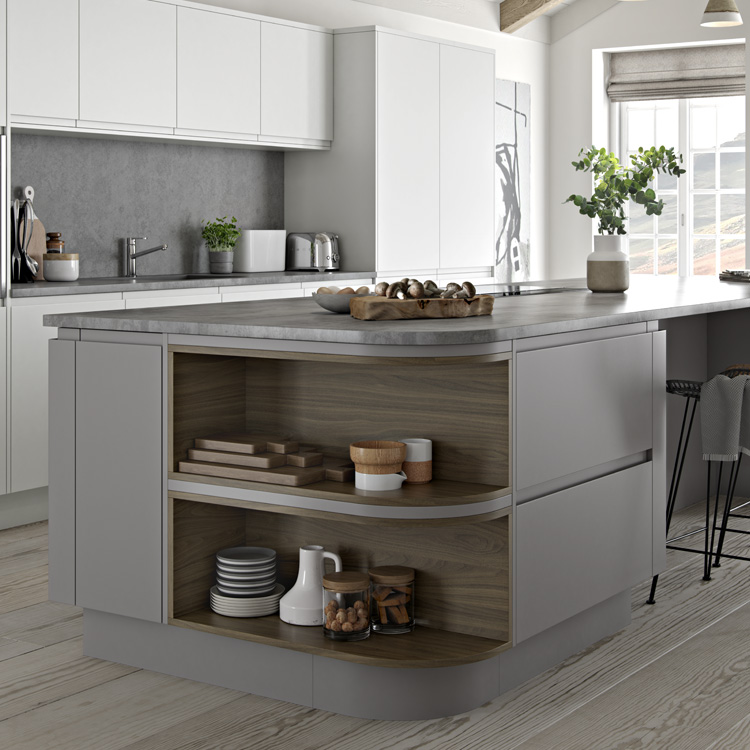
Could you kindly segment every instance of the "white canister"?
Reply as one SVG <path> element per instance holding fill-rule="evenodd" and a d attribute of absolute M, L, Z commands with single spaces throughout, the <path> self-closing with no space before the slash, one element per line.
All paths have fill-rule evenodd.
<path fill-rule="evenodd" d="M 355 487 L 358 489 L 374 491 L 385 491 L 399 489 L 407 479 L 407 475 L 403 472 L 391 474 L 367 474 L 355 471 Z"/>
<path fill-rule="evenodd" d="M 45 280 L 56 282 L 67 282 L 76 281 L 79 277 L 79 255 L 76 253 L 43 253 L 43 264 L 42 268 Z"/>
<path fill-rule="evenodd" d="M 406 456 L 403 465 L 403 470 L 407 477 L 406 482 L 411 484 L 424 483 L 431 481 L 432 477 L 432 441 L 428 439 L 418 438 L 400 439 L 400 441 L 406 444 Z"/>
<path fill-rule="evenodd" d="M 243 273 L 283 271 L 285 266 L 286 230 L 257 230 L 243 229 L 234 249 L 233 271 Z"/>

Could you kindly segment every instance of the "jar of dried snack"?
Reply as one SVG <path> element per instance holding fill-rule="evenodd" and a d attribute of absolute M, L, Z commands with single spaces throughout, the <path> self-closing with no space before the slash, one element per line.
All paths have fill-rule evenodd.
<path fill-rule="evenodd" d="M 368 575 L 364 573 L 343 571 L 323 575 L 323 582 L 324 634 L 333 640 L 354 641 L 367 638 L 370 633 L 369 608 L 370 594 L 370 585 Z"/>
<path fill-rule="evenodd" d="M 414 585 L 415 571 L 411 568 L 400 566 L 380 566 L 369 569 L 371 584 L 371 625 L 373 630 L 379 633 L 397 634 L 409 632 L 414 629 Z"/>

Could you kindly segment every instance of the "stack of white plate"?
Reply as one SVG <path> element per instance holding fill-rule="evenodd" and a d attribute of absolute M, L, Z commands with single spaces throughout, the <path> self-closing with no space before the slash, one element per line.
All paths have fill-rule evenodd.
<path fill-rule="evenodd" d="M 220 593 L 217 586 L 213 586 L 210 590 L 210 605 L 212 610 L 219 614 L 230 617 L 260 617 L 274 614 L 278 612 L 280 599 L 286 591 L 282 584 L 276 584 L 271 594 L 263 596 L 249 597 L 243 597 L 225 596 Z"/>
<path fill-rule="evenodd" d="M 211 608 L 221 614 L 240 617 L 262 616 L 275 613 L 278 609 L 278 602 L 285 589 L 276 583 L 276 552 L 268 548 L 247 546 L 223 549 L 216 554 L 216 586 L 211 588 Z"/>

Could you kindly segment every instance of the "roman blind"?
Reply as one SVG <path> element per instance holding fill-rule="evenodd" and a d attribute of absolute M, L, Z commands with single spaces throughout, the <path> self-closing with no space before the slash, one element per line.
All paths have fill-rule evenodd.
<path fill-rule="evenodd" d="M 659 99 L 745 95 L 745 44 L 733 44 L 682 48 L 613 52 L 610 57 L 610 77 L 607 89 L 610 99 L 614 102 Z"/>

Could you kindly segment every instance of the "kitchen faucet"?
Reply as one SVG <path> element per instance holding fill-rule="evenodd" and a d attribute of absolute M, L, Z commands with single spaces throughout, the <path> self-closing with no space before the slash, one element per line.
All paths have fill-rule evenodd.
<path fill-rule="evenodd" d="M 126 237 L 126 276 L 132 278 L 136 278 L 136 258 L 159 251 L 165 251 L 168 247 L 167 243 L 149 249 L 136 252 L 136 244 L 137 240 L 144 240 L 148 237 Z"/>

